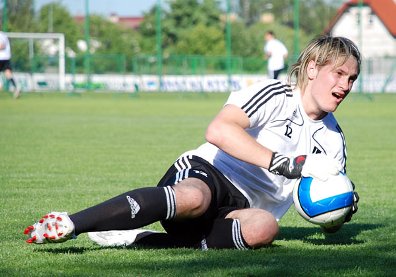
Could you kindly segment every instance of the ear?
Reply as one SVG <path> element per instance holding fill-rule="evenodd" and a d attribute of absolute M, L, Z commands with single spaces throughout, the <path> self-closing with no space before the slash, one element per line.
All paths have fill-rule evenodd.
<path fill-rule="evenodd" d="M 315 61 L 311 60 L 308 64 L 307 68 L 307 72 L 308 78 L 312 80 L 313 79 L 315 79 L 318 73 L 318 69 L 316 64 Z"/>

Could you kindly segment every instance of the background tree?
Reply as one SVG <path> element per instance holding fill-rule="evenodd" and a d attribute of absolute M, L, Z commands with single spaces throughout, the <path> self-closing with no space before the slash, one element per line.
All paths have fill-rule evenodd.
<path fill-rule="evenodd" d="M 214 0 L 206 0 L 201 3 L 201 1 L 193 0 L 177 0 L 169 2 L 169 10 L 165 11 L 165 16 L 163 22 L 163 28 L 164 36 L 167 40 L 165 45 L 173 45 L 178 43 L 180 34 L 185 32 L 188 30 L 193 28 L 198 25 L 208 26 L 216 28 L 220 28 L 220 12 L 219 8 Z"/>
<path fill-rule="evenodd" d="M 33 0 L 5 0 L 7 7 L 7 31 L 14 32 L 22 31 L 26 32 L 30 29 L 34 29 L 36 25 L 35 23 L 34 16 L 35 16 L 33 4 Z M 0 14 L 3 15 L 3 13 Z"/>
<path fill-rule="evenodd" d="M 37 26 L 36 31 L 46 33 L 44 32 L 62 33 L 66 34 L 65 37 L 65 41 L 66 47 L 76 53 L 78 53 L 77 42 L 81 37 L 81 32 L 79 26 L 70 14 L 66 7 L 57 2 L 53 2 L 43 6 L 38 12 L 37 21 L 38 22 Z"/>
<path fill-rule="evenodd" d="M 140 52 L 139 41 L 138 43 L 139 37 L 135 31 L 121 27 L 117 24 L 112 22 L 101 16 L 93 15 L 90 19 L 90 32 L 91 40 L 97 43 L 95 49 L 92 53 L 98 56 L 100 60 L 96 62 L 96 69 L 100 71 L 100 67 L 105 68 L 107 63 L 106 71 L 117 71 L 126 69 L 128 68 L 114 68 L 115 66 L 119 67 L 123 65 L 117 63 L 123 61 L 114 61 L 114 57 L 123 58 L 126 66 L 127 60 Z"/>
<path fill-rule="evenodd" d="M 198 55 L 225 55 L 225 37 L 226 21 L 225 0 L 168 0 L 163 2 L 161 24 L 163 56 L 167 57 L 172 54 L 183 55 L 191 54 Z M 266 30 L 273 30 L 286 45 L 293 57 L 294 22 L 293 7 L 294 0 L 230 0 L 232 14 L 231 37 L 232 55 L 251 59 L 255 61 L 254 68 L 259 69 L 263 68 L 263 37 Z M 77 40 L 85 40 L 84 29 L 84 23 L 77 23 L 66 7 L 55 1 L 44 6 L 35 14 L 32 0 L 7 0 L 8 31 L 21 32 L 59 32 L 65 34 L 67 48 L 78 54 L 84 54 L 77 48 Z M 91 31 L 92 41 L 97 42 L 95 54 L 116 54 L 125 55 L 128 62 L 137 55 L 156 55 L 156 5 L 151 10 L 144 14 L 144 19 L 138 30 L 126 29 L 102 16 L 91 15 Z M 328 0 L 300 0 L 300 43 L 304 46 L 313 37 L 322 33 L 327 24 L 336 11 L 336 4 Z M 272 15 L 274 20 L 263 20 L 263 14 Z M 25 66 L 26 62 L 19 62 Z"/>
<path fill-rule="evenodd" d="M 181 32 L 180 31 L 179 38 L 180 38 L 176 44 L 173 48 L 175 53 L 180 53 L 198 55 L 210 55 L 208 56 L 224 55 L 225 51 L 225 46 L 224 35 L 222 31 L 217 28 L 213 26 L 207 26 L 203 24 L 198 24 L 198 25 Z"/>
<path fill-rule="evenodd" d="M 274 20 L 279 24 L 288 26 L 293 29 L 294 21 L 294 0 L 279 0 L 275 1 L 269 0 L 257 0 L 253 1 L 245 0 L 239 0 L 238 3 L 235 7 L 236 12 L 243 20 L 247 26 L 255 23 L 259 21 L 263 13 L 270 13 L 274 15 Z M 313 36 L 323 33 L 323 31 L 328 23 L 336 12 L 336 5 L 332 1 L 324 0 L 299 0 L 300 20 L 300 27 L 304 32 Z"/>

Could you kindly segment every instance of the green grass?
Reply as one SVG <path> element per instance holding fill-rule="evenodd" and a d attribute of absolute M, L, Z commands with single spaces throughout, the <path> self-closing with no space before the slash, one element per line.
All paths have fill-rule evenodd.
<path fill-rule="evenodd" d="M 311 276 L 392 276 L 396 268 L 396 172 L 395 164 L 396 142 L 396 95 L 375 95 L 371 100 L 358 95 L 351 95 L 336 114 L 347 138 L 349 176 L 355 182 L 361 197 L 359 210 L 352 221 L 335 234 L 324 236 L 317 227 L 306 222 L 292 208 L 280 222 L 281 232 L 273 246 L 253 251 L 221 250 L 202 251 L 190 249 L 103 249 L 90 242 L 85 234 L 74 240 L 62 244 L 44 245 L 31 245 L 24 242 L 23 229 L 42 215 L 52 210 L 74 212 L 102 201 L 136 187 L 154 185 L 179 154 L 202 144 L 206 126 L 224 103 L 227 94 L 142 94 L 138 97 L 116 94 L 86 94 L 74 97 L 64 94 L 29 94 L 15 101 L 6 93 L 0 93 L 0 217 L 1 231 L 0 254 L 0 276 L 7 276 L 253 276 L 288 276 L 292 275 Z M 151 228 L 161 230 L 160 224 L 152 224 Z"/>

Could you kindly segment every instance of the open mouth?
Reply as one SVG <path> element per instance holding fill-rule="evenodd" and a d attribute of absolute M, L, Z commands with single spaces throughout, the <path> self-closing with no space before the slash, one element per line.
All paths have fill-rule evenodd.
<path fill-rule="evenodd" d="M 341 94 L 334 92 L 331 94 L 336 98 L 342 100 L 344 98 L 344 94 Z"/>

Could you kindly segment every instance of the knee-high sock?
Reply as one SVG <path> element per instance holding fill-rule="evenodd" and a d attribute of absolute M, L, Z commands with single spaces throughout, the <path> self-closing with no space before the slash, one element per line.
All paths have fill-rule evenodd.
<path fill-rule="evenodd" d="M 251 247 L 247 244 L 242 235 L 241 230 L 240 221 L 237 219 L 218 219 L 215 220 L 211 230 L 201 242 L 199 243 L 192 241 L 184 240 L 179 237 L 172 236 L 166 233 L 160 233 L 144 234 L 140 237 L 136 237 L 136 245 L 140 245 L 145 247 L 162 248 L 188 247 L 199 248 L 206 250 L 211 248 L 220 249 L 250 249 Z"/>
<path fill-rule="evenodd" d="M 122 230 L 135 229 L 150 224 L 159 220 L 172 219 L 176 213 L 175 191 L 170 187 L 165 187 L 141 188 L 120 195 L 97 205 L 86 209 L 69 216 L 75 225 L 75 235 L 86 232 L 113 230 Z"/>
<path fill-rule="evenodd" d="M 219 248 L 217 249 L 225 248 L 248 249 L 250 248 L 244 239 L 242 235 L 240 221 L 237 219 L 217 219 L 214 223 L 212 228 L 207 236 L 202 240 L 201 244 L 201 248 L 204 250 L 208 248 Z"/>
<path fill-rule="evenodd" d="M 181 239 L 181 238 L 170 235 L 167 233 L 155 233 L 145 232 L 147 233 L 138 234 L 135 241 L 134 245 L 139 246 L 147 248 L 199 248 L 196 242 Z"/>
<path fill-rule="evenodd" d="M 235 248 L 238 249 L 250 249 L 250 248 L 242 236 L 239 219 L 217 219 L 214 223 L 212 229 L 200 243 L 193 241 L 184 240 L 179 237 L 172 236 L 166 233 L 150 233 L 148 232 L 140 234 L 136 237 L 135 245 L 140 246 L 154 248 L 173 248 L 184 247 L 201 248 L 203 251 L 211 248 L 222 249 L 228 248 L 231 249 Z"/>

